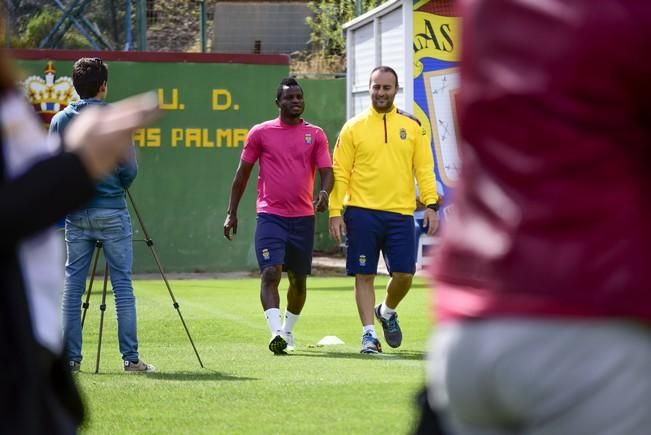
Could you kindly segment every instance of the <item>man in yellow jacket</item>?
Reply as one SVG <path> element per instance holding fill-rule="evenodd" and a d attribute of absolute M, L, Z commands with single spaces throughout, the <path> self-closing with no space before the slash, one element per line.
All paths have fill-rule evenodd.
<path fill-rule="evenodd" d="M 386 342 L 392 347 L 399 347 L 403 340 L 395 309 L 410 289 L 415 269 L 415 239 L 413 235 L 413 214 L 416 204 L 414 176 L 418 183 L 422 202 L 427 205 L 424 222 L 430 236 L 438 226 L 438 201 L 431 148 L 424 130 L 416 118 L 396 108 L 393 103 L 398 90 L 398 74 L 389 66 L 379 66 L 372 71 L 369 82 L 372 107 L 348 121 L 341 130 L 334 150 L 333 163 L 335 182 L 329 205 L 329 228 L 331 236 L 340 243 L 345 235 L 347 242 L 347 274 L 355 277 L 355 297 L 363 329 L 361 353 L 377 353 L 382 351 L 374 326 L 374 315 L 382 326 Z M 391 278 L 387 286 L 385 301 L 375 307 L 374 283 L 380 251 L 383 253 Z"/>

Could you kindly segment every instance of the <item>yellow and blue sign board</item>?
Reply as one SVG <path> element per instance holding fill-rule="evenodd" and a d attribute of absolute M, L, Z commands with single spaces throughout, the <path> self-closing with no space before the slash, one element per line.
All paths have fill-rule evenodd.
<path fill-rule="evenodd" d="M 444 216 L 452 212 L 451 197 L 459 175 L 458 128 L 456 110 L 459 81 L 458 65 L 460 53 L 459 48 L 460 18 L 454 15 L 452 1 L 425 0 L 413 2 L 413 68 L 414 110 L 430 140 L 434 156 L 438 192 L 444 196 L 445 204 L 443 208 Z"/>

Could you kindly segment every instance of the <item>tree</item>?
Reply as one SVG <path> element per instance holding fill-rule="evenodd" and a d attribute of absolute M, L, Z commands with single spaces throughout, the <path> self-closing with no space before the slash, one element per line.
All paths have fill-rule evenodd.
<path fill-rule="evenodd" d="M 61 12 L 49 7 L 45 7 L 34 14 L 25 22 L 23 30 L 15 37 L 11 41 L 11 46 L 23 48 L 34 48 L 39 46 L 40 41 L 47 36 L 61 15 Z M 86 49 L 91 48 L 90 43 L 82 36 L 74 30 L 70 30 L 64 36 L 61 41 L 60 48 L 71 49 Z"/>
<path fill-rule="evenodd" d="M 346 43 L 342 28 L 343 24 L 353 19 L 355 15 L 355 0 L 324 0 L 322 1 L 309 1 L 308 6 L 314 14 L 314 17 L 309 17 L 305 20 L 311 29 L 310 43 L 312 44 L 313 50 L 317 52 L 322 56 L 344 56 Z M 387 0 L 363 0 L 362 3 L 363 12 L 367 11 L 385 2 Z"/>
<path fill-rule="evenodd" d="M 7 22 L 11 35 L 11 46 L 26 48 L 37 48 L 42 39 L 50 32 L 63 13 L 54 0 L 4 0 L 4 6 Z M 120 49 L 126 41 L 125 20 L 125 5 L 127 0 L 93 0 L 83 10 L 82 17 L 91 24 L 95 32 L 99 33 L 114 49 Z M 63 37 L 57 48 L 73 48 L 84 49 L 91 48 L 91 43 L 72 26 Z M 72 4 L 69 2 L 61 2 L 65 4 Z M 132 10 L 132 15 L 136 14 Z"/>

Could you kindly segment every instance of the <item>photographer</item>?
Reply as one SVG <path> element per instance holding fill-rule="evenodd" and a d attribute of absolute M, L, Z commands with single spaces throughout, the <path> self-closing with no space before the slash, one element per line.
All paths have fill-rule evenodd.
<path fill-rule="evenodd" d="M 139 358 L 135 301 L 131 278 L 133 253 L 132 248 L 132 228 L 125 197 L 125 189 L 131 185 L 137 174 L 137 168 L 134 149 L 130 146 L 130 153 L 125 162 L 95 186 L 95 196 L 82 208 L 67 215 L 65 225 L 65 237 L 67 248 L 63 301 L 64 337 L 71 372 L 79 372 L 82 359 L 81 300 L 84 291 L 90 263 L 97 241 L 102 242 L 102 247 L 109 269 L 116 305 L 119 347 L 124 363 L 124 370 L 128 372 L 151 372 L 155 370 L 154 366 L 145 363 Z M 73 84 L 81 100 L 70 105 L 53 117 L 50 127 L 50 134 L 63 134 L 69 122 L 82 111 L 91 106 L 104 106 L 108 90 L 108 68 L 100 58 L 81 58 L 73 65 Z"/>

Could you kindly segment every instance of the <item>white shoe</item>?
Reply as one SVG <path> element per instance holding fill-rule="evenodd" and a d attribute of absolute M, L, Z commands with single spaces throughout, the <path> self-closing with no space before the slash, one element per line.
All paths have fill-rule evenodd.
<path fill-rule="evenodd" d="M 286 351 L 290 351 L 290 352 L 295 350 L 294 339 L 292 332 L 281 331 L 281 336 L 283 337 L 287 344 Z"/>

